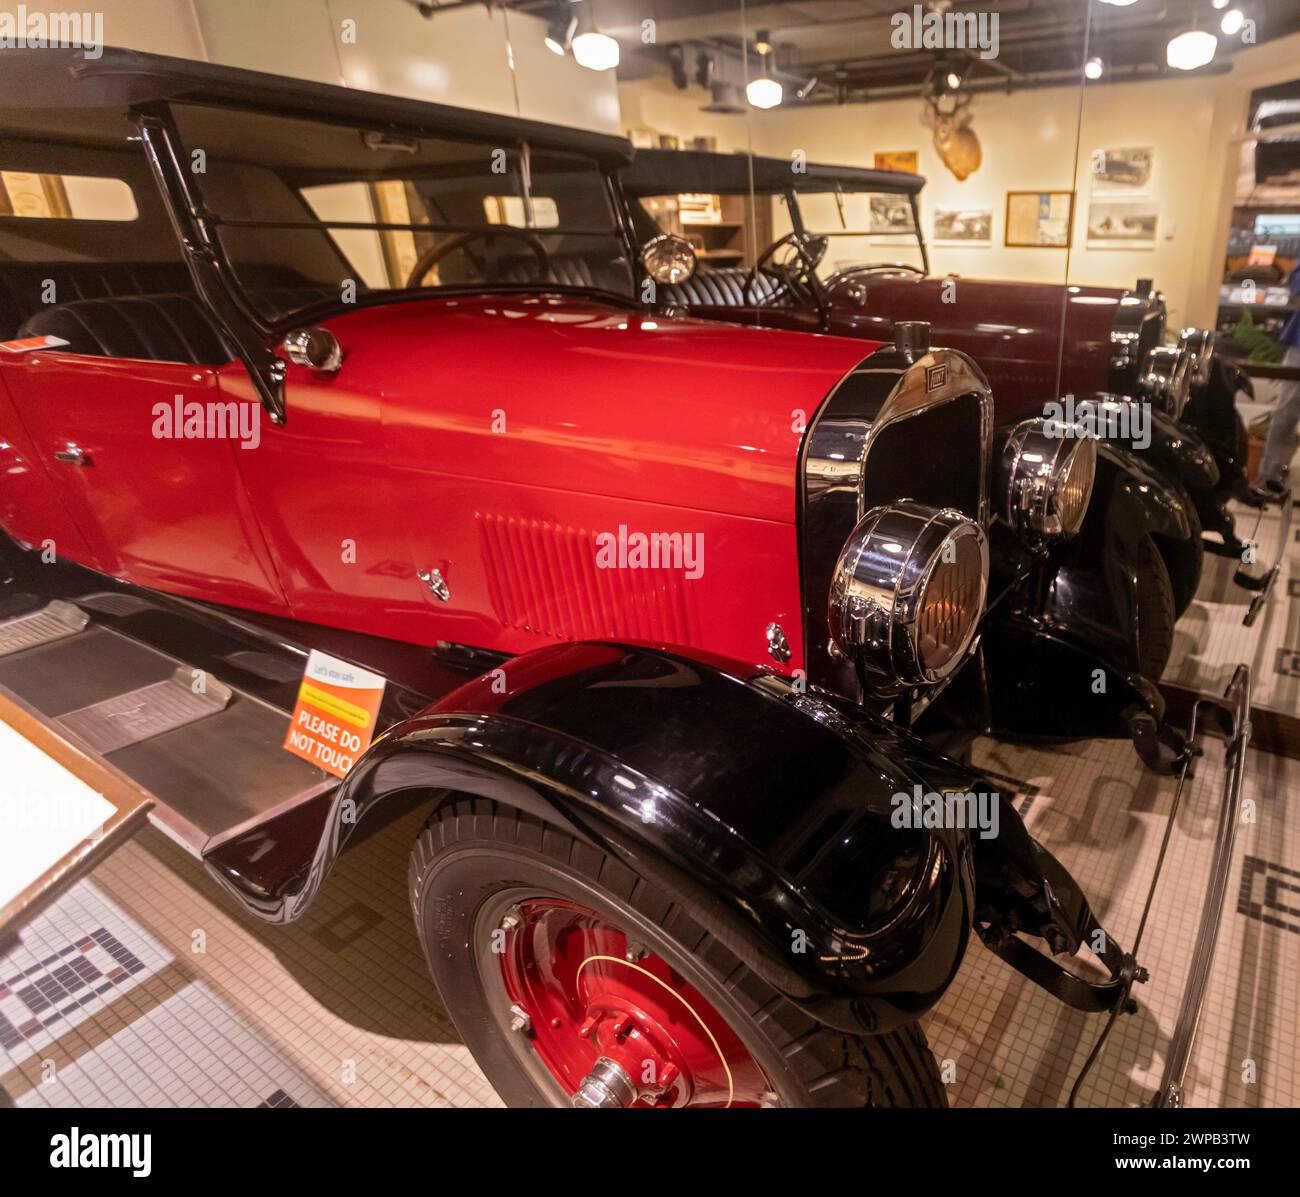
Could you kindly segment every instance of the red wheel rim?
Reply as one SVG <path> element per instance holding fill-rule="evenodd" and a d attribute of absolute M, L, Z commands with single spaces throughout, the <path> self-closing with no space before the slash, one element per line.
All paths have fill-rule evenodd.
<path fill-rule="evenodd" d="M 690 983 L 661 957 L 644 949 L 610 921 L 589 909 L 561 899 L 535 898 L 514 904 L 501 923 L 504 940 L 497 945 L 504 985 L 511 1003 L 512 1033 L 521 1036 L 565 1094 L 575 1094 L 600 1060 L 613 1062 L 630 1084 L 623 1104 L 644 1108 L 703 1107 L 755 1107 L 775 1104 L 775 1088 L 728 1023 Z"/>

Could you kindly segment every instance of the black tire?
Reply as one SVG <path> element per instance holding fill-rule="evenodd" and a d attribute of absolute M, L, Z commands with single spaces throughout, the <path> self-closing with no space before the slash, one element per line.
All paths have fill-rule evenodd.
<path fill-rule="evenodd" d="M 1155 539 L 1172 587 L 1175 619 L 1182 616 L 1191 604 L 1198 589 L 1204 565 L 1204 546 L 1202 521 L 1191 495 L 1180 486 L 1179 490 L 1188 518 L 1190 533 L 1188 539 L 1180 540 L 1162 536 Z"/>
<path fill-rule="evenodd" d="M 1162 556 L 1152 537 L 1144 534 L 1135 544 L 1133 561 L 1136 575 L 1136 589 L 1133 633 L 1140 674 L 1157 682 L 1167 666 L 1172 649 L 1176 618 L 1173 588 Z"/>
<path fill-rule="evenodd" d="M 825 1026 L 778 994 L 667 893 L 618 860 L 536 818 L 485 798 L 454 798 L 441 804 L 413 846 L 408 873 L 410 899 L 425 957 L 442 1001 L 480 1067 L 508 1106 L 529 1107 L 567 1104 L 555 1085 L 550 1092 L 536 1079 L 537 1056 L 506 1028 L 489 968 L 482 967 L 474 944 L 483 942 L 497 921 L 491 913 L 518 893 L 564 898 L 598 911 L 661 957 L 722 1014 L 775 1087 L 780 1105 L 815 1107 L 946 1107 L 946 1093 L 919 1023 L 877 1036 L 849 1035 Z"/>

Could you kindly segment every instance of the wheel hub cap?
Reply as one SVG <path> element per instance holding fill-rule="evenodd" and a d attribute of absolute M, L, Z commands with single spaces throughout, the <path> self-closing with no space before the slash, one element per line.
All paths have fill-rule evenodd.
<path fill-rule="evenodd" d="M 505 940 L 499 958 L 516 1049 L 533 1052 L 576 1108 L 640 1108 L 757 1106 L 773 1104 L 773 1086 L 727 1021 L 682 975 L 603 916 L 566 900 L 547 898 L 519 902 L 501 922 Z"/>

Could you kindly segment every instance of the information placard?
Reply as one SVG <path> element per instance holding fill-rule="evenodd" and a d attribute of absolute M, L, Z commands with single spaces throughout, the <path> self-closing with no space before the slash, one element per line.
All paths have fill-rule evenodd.
<path fill-rule="evenodd" d="M 339 777 L 343 777 L 371 743 L 386 683 L 385 677 L 313 649 L 309 656 L 284 746 L 290 752 Z"/>

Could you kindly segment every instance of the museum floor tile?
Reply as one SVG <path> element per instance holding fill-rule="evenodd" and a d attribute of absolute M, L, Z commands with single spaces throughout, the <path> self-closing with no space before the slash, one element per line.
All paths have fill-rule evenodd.
<path fill-rule="evenodd" d="M 408 813 L 376 829 L 346 857 L 320 902 L 298 925 L 268 927 L 238 914 L 192 860 L 152 828 L 119 852 L 22 933 L 22 946 L 4 960 L 0 988 L 0 1083 L 19 1105 L 477 1105 L 497 1102 L 427 986 L 400 879 L 419 816 Z M 1292 1105 L 1300 1101 L 1300 921 L 1286 897 L 1300 881 L 1300 832 L 1287 800 L 1300 786 L 1300 763 L 1251 752 L 1246 785 L 1259 817 L 1240 829 L 1218 950 L 1188 1086 L 1189 1105 Z M 1173 795 L 1174 781 L 1136 773 L 1131 748 L 1114 742 L 1041 752 L 988 741 L 977 745 L 977 760 L 994 782 L 1015 789 L 1030 830 L 1064 861 L 1096 901 L 1099 921 L 1126 946 L 1131 945 Z M 949 1076 L 952 1105 L 1062 1105 L 1105 1019 L 1062 1006 L 976 944 L 949 994 L 925 1020 L 931 1044 Z M 1218 741 L 1211 741 L 1182 803 L 1141 955 L 1153 978 L 1138 990 L 1139 1012 L 1119 1019 L 1078 1098 L 1081 1105 L 1141 1105 L 1153 1092 L 1185 977 L 1210 858 L 1214 807 L 1219 791 Z"/>

